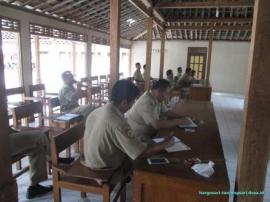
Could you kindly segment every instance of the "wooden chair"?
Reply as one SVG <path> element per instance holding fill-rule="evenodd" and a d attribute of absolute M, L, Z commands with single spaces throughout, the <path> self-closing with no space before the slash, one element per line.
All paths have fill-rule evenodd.
<path fill-rule="evenodd" d="M 101 100 L 102 102 L 101 97 L 101 87 L 99 86 L 93 86 L 95 87 L 91 87 L 90 90 L 90 100 L 89 100 L 91 104 L 95 106 L 100 107 L 102 103 Z"/>
<path fill-rule="evenodd" d="M 58 135 L 52 138 L 51 145 L 51 152 L 53 179 L 54 202 L 61 202 L 61 188 L 69 189 L 74 190 L 81 192 L 81 197 L 86 197 L 86 192 L 101 194 L 104 202 L 110 202 L 110 194 L 113 190 L 114 186 L 109 184 L 109 181 L 113 174 L 113 171 L 95 171 L 81 164 L 79 159 L 69 165 L 64 165 L 59 163 L 58 160 L 59 154 L 64 150 L 83 138 L 84 128 L 83 123 L 66 130 Z M 126 181 L 122 180 L 120 188 L 115 197 L 112 201 L 116 201 L 120 195 L 120 201 L 125 201 L 126 187 Z"/>
<path fill-rule="evenodd" d="M 58 95 L 57 93 L 47 93 L 45 88 L 45 84 L 37 84 L 33 85 L 30 85 L 29 87 L 30 97 L 34 100 L 41 100 L 43 104 L 44 108 L 44 115 L 47 115 L 48 99 L 52 97 L 54 97 Z"/>
<path fill-rule="evenodd" d="M 41 101 L 37 101 L 39 102 L 35 102 L 19 106 L 12 109 L 13 125 L 14 128 L 20 131 L 25 130 L 30 130 L 34 128 L 39 130 L 42 131 L 49 136 L 49 128 L 45 126 L 44 127 L 43 112 L 43 107 Z M 25 156 L 23 155 L 17 155 L 16 157 L 12 158 L 12 162 L 17 162 L 16 164 L 17 170 L 22 170 L 22 167 L 20 159 L 21 159 Z M 22 171 L 27 171 L 25 167 Z"/>
<path fill-rule="evenodd" d="M 109 83 L 108 83 L 106 75 L 101 75 L 100 78 L 101 94 L 101 102 L 103 103 L 107 103 L 109 99 Z"/>
<path fill-rule="evenodd" d="M 85 78 L 81 78 L 81 83 L 86 86 L 88 86 L 89 89 L 91 86 L 91 79 L 87 77 L 83 77 Z"/>
<path fill-rule="evenodd" d="M 91 87 L 94 86 L 98 86 L 99 84 L 98 76 L 91 76 L 90 79 L 91 83 Z"/>
<path fill-rule="evenodd" d="M 54 127 L 56 127 L 66 129 L 70 128 L 72 126 L 77 124 L 81 122 L 81 119 L 77 119 L 65 120 L 67 121 L 56 119 L 60 116 L 65 114 L 62 112 L 61 111 L 60 106 L 60 102 L 58 97 L 55 97 L 48 100 L 49 112 L 49 116 L 47 117 L 49 120 L 49 126 Z M 71 148 L 67 148 L 66 151 L 66 156 L 69 157 L 71 156 Z M 79 145 L 77 142 L 74 146 L 75 150 L 75 152 L 79 152 Z M 88 97 L 88 92 L 86 96 Z"/>

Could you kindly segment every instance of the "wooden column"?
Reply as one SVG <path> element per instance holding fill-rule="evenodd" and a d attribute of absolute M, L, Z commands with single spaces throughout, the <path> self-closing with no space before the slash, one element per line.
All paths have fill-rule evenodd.
<path fill-rule="evenodd" d="M 42 82 L 41 77 L 40 57 L 40 44 L 39 37 L 37 34 L 35 37 L 35 48 L 36 64 L 36 69 L 37 73 L 36 71 L 37 81 L 36 80 L 37 84 L 40 84 Z"/>
<path fill-rule="evenodd" d="M 147 20 L 147 39 L 146 56 L 146 71 L 145 86 L 145 90 L 149 90 L 150 84 L 150 80 L 151 64 L 152 47 L 152 35 L 153 23 L 153 19 L 152 17 L 148 17 Z"/>
<path fill-rule="evenodd" d="M 110 89 L 119 78 L 119 61 L 120 41 L 120 6 L 121 0 L 110 0 L 110 65 Z"/>
<path fill-rule="evenodd" d="M 270 101 L 270 55 L 269 57 L 270 49 L 270 11 L 270 0 L 255 0 L 254 14 L 249 62 L 248 81 L 247 91 L 245 99 L 243 120 L 241 129 L 240 146 L 237 170 L 236 185 L 236 190 L 241 191 L 264 191 L 265 182 L 267 171 L 267 166 L 270 148 L 270 109 L 269 105 Z M 241 196 L 235 197 L 235 201 L 240 202 L 259 202 L 263 201 L 263 196 L 256 196 Z"/>
<path fill-rule="evenodd" d="M 72 65 L 73 73 L 76 77 L 76 44 L 73 40 L 72 43 L 72 56 L 73 60 L 72 58 Z M 77 79 L 79 79 L 78 77 Z"/>
<path fill-rule="evenodd" d="M 165 47 L 165 30 L 163 30 L 165 29 L 161 30 L 160 37 L 161 42 L 160 55 L 160 67 L 159 78 L 163 78 L 164 64 Z"/>
<path fill-rule="evenodd" d="M 17 186 L 16 182 L 12 178 L 10 154 L 9 145 L 8 121 L 7 106 L 6 95 L 4 77 L 3 50 L 2 52 L 2 42 L 1 29 L 0 31 L 0 132 L 0 175 L 1 173 L 0 182 L 0 201 L 17 201 Z"/>
<path fill-rule="evenodd" d="M 207 63 L 207 68 L 206 77 L 206 81 L 209 82 L 210 74 L 211 62 L 212 50 L 213 36 L 213 32 L 214 32 L 212 28 L 209 32 L 209 43 L 208 48 Z"/>

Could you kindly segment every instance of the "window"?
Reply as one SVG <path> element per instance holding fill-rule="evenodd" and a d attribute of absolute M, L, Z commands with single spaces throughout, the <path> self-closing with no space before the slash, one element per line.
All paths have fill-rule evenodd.
<path fill-rule="evenodd" d="M 106 45 L 96 44 L 92 43 L 92 68 L 91 72 L 92 76 L 95 76 L 106 75 L 110 74 L 110 46 Z M 124 78 L 129 76 L 130 51 L 130 49 L 124 48 L 120 48 L 119 63 L 119 73 L 123 73 Z"/>
<path fill-rule="evenodd" d="M 205 77 L 206 55 L 207 57 L 207 48 L 201 47 L 189 47 L 188 50 L 187 66 L 196 71 L 195 76 L 196 79 L 199 80 L 204 79 Z"/>
<path fill-rule="evenodd" d="M 46 92 L 57 93 L 63 84 L 62 80 L 61 75 L 64 71 L 71 71 L 74 75 L 75 79 L 80 80 L 81 78 L 86 76 L 86 45 L 87 37 L 83 34 L 72 32 L 44 26 L 30 24 L 31 40 L 32 65 L 33 83 L 35 84 L 40 83 L 44 83 L 46 87 Z"/>
<path fill-rule="evenodd" d="M 19 29 L 20 31 L 19 21 L 12 19 L 0 17 L 0 29 L 2 37 L 2 45 L 4 61 L 4 70 L 5 84 L 7 89 L 9 88 L 13 88 L 22 86 L 21 65 L 20 44 L 20 38 Z"/>

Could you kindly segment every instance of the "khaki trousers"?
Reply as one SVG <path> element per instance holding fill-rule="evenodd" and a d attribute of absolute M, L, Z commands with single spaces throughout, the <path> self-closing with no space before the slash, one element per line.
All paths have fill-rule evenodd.
<path fill-rule="evenodd" d="M 46 162 L 51 159 L 50 158 L 50 148 L 49 141 L 46 135 L 43 133 L 37 130 L 32 130 L 34 131 L 26 131 L 17 133 L 13 133 L 9 135 L 10 139 L 11 157 L 12 156 L 19 154 L 23 154 L 28 156 L 29 157 L 30 171 L 30 181 L 31 185 L 35 185 L 40 182 L 46 180 L 48 176 L 47 175 Z"/>

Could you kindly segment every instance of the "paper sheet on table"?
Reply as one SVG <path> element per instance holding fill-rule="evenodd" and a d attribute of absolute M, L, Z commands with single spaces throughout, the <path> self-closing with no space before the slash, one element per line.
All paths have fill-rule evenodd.
<path fill-rule="evenodd" d="M 180 139 L 174 136 L 173 135 L 174 141 L 175 142 L 173 146 L 166 148 L 166 151 L 169 152 L 174 152 L 181 151 L 190 150 L 191 148 L 182 142 L 181 141 Z M 165 138 L 157 138 L 153 139 L 154 142 L 158 143 L 164 141 Z"/>
<path fill-rule="evenodd" d="M 177 125 L 181 128 L 196 128 L 199 126 L 193 122 L 191 118 L 188 118 L 186 119 L 190 121 L 190 124 L 186 125 L 180 124 L 182 125 Z"/>

